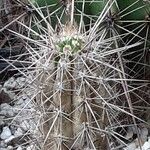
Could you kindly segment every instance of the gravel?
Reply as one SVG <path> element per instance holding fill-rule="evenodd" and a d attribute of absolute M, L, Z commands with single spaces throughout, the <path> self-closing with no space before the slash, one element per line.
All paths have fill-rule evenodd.
<path fill-rule="evenodd" d="M 12 149 L 19 150 L 36 150 L 36 142 L 32 142 L 35 140 L 31 140 L 28 143 L 29 139 L 36 139 L 36 137 L 40 136 L 40 133 L 37 127 L 38 122 L 41 115 L 41 113 L 40 112 L 36 110 L 35 105 L 31 100 L 30 95 L 31 97 L 31 93 L 26 90 L 26 93 L 20 93 L 22 94 L 16 96 L 16 94 L 12 89 L 18 90 L 26 85 L 24 84 L 29 82 L 24 78 L 20 77 L 16 79 L 15 78 L 11 78 L 7 81 L 6 81 L 4 85 L 0 85 L 2 91 L 2 89 L 6 92 L 13 101 L 13 106 L 9 103 L 1 103 L 0 108 L 0 127 L 2 128 L 0 131 L 0 150 L 14 150 Z M 150 141 L 149 132 L 147 128 L 143 125 L 142 125 L 138 128 L 140 135 L 140 136 L 142 143 L 142 150 L 150 150 Z M 138 144 L 137 139 L 134 139 L 125 147 L 124 146 L 123 150 L 141 150 Z M 136 133 L 136 131 L 134 127 L 128 127 L 126 136 L 124 137 L 128 140 L 132 139 L 134 138 L 133 137 Z"/>
<path fill-rule="evenodd" d="M 39 135 L 39 131 L 36 123 L 39 118 L 40 114 L 34 109 L 34 105 L 31 100 L 30 96 L 30 92 L 22 93 L 20 95 L 16 95 L 15 91 L 20 89 L 24 87 L 27 82 L 24 78 L 20 77 L 16 79 L 13 77 L 6 81 L 3 86 L 1 84 L 0 86 L 2 91 L 6 93 L 7 93 L 7 97 L 11 98 L 11 101 L 13 101 L 13 106 L 10 100 L 3 100 L 0 106 L 0 129 L 1 127 L 0 134 L 0 150 L 34 150 L 35 144 L 37 142 L 28 139 L 35 139 L 36 136 Z"/>

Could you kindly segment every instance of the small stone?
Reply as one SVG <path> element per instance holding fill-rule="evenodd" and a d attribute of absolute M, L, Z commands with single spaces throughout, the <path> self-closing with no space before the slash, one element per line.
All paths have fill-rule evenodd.
<path fill-rule="evenodd" d="M 31 146 L 28 146 L 26 150 L 35 150 L 35 146 L 33 145 L 29 145 Z"/>
<path fill-rule="evenodd" d="M 143 146 L 142 147 L 143 150 L 150 150 L 150 143 L 149 142 L 145 142 Z"/>
<path fill-rule="evenodd" d="M 133 132 L 131 127 L 129 127 L 127 131 L 127 133 L 125 137 L 127 140 L 131 139 L 133 136 Z"/>
<path fill-rule="evenodd" d="M 22 105 L 23 102 L 24 104 L 24 102 L 23 98 L 20 98 L 19 100 L 14 103 L 17 105 Z"/>
<path fill-rule="evenodd" d="M 125 148 L 123 149 L 126 150 L 135 150 L 136 148 L 136 144 L 133 142 L 131 143 Z"/>
<path fill-rule="evenodd" d="M 140 148 L 136 148 L 135 150 L 142 150 Z"/>
<path fill-rule="evenodd" d="M 148 136 L 144 135 L 141 134 L 140 136 L 143 143 L 147 141 L 147 137 Z"/>
<path fill-rule="evenodd" d="M 14 114 L 13 107 L 12 107 L 8 104 L 6 103 L 2 103 L 0 106 L 1 111 L 0 112 L 1 116 L 2 115 L 8 116 L 6 115 L 10 116 L 14 116 Z"/>
<path fill-rule="evenodd" d="M 134 134 L 137 134 L 137 130 L 138 129 L 139 134 L 141 131 L 139 128 L 136 129 L 133 125 L 132 127 L 131 127 Z"/>
<path fill-rule="evenodd" d="M 16 149 L 18 150 L 22 150 L 22 147 L 20 146 Z"/>
<path fill-rule="evenodd" d="M 5 140 L 1 140 L 0 143 L 0 148 L 4 148 L 8 146 L 7 145 L 4 141 Z"/>
<path fill-rule="evenodd" d="M 24 135 L 23 134 L 23 132 L 21 128 L 19 128 L 15 131 L 14 136 L 17 137 Z"/>
<path fill-rule="evenodd" d="M 0 137 L 2 137 L 0 138 L 4 140 L 10 137 L 12 135 L 10 130 L 9 127 L 5 126 L 7 127 L 3 127 L 3 130 Z"/>
<path fill-rule="evenodd" d="M 146 128 L 142 128 L 141 130 L 141 134 L 147 136 L 148 134 L 148 129 Z"/>
<path fill-rule="evenodd" d="M 22 77 L 18 77 L 16 80 L 16 85 L 17 83 L 16 88 L 18 88 L 18 89 L 23 87 L 25 84 L 26 79 Z"/>
<path fill-rule="evenodd" d="M 13 146 L 9 146 L 8 145 L 7 150 L 13 150 L 14 149 Z"/>
<path fill-rule="evenodd" d="M 11 141 L 15 138 L 12 134 L 9 138 L 5 139 L 5 143 L 9 143 Z"/>
<path fill-rule="evenodd" d="M 150 144 L 150 137 L 148 137 L 148 141 Z"/>
<path fill-rule="evenodd" d="M 21 127 L 23 130 L 28 131 L 30 127 L 29 122 L 25 120 L 21 123 L 20 127 Z"/>
<path fill-rule="evenodd" d="M 10 89 L 15 88 L 16 84 L 15 79 L 16 78 L 12 77 L 4 83 L 3 87 Z"/>

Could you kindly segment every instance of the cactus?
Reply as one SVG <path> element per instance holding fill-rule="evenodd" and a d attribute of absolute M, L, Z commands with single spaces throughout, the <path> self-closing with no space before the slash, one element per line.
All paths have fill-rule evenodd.
<path fill-rule="evenodd" d="M 86 0 L 81 1 L 77 0 L 66 0 L 58 1 L 54 0 L 47 1 L 35 0 L 28 3 L 35 12 L 31 16 L 31 26 L 24 25 L 18 20 L 18 24 L 22 25 L 26 31 L 30 33 L 28 36 L 9 29 L 8 30 L 22 39 L 26 46 L 28 56 L 25 61 L 30 62 L 31 66 L 21 69 L 17 68 L 21 74 L 27 78 L 30 74 L 30 83 L 22 90 L 29 91 L 33 88 L 33 91 L 30 96 L 36 108 L 43 115 L 39 119 L 40 124 L 36 125 L 42 133 L 37 141 L 41 144 L 37 149 L 49 150 L 53 149 L 65 150 L 92 149 L 96 150 L 119 149 L 126 145 L 124 136 L 116 131 L 119 128 L 123 130 L 125 126 L 128 126 L 128 122 L 136 128 L 139 145 L 142 143 L 138 131 L 138 127 L 137 122 L 146 122 L 139 114 L 144 105 L 146 109 L 149 102 L 139 94 L 143 92 L 141 87 L 147 87 L 148 83 L 147 79 L 142 77 L 142 72 L 148 70 L 148 63 L 146 59 L 148 51 L 149 41 L 149 24 L 150 26 L 149 13 L 150 3 L 139 0 L 135 1 L 131 0 L 127 0 L 126 3 L 120 0 L 90 1 Z"/>

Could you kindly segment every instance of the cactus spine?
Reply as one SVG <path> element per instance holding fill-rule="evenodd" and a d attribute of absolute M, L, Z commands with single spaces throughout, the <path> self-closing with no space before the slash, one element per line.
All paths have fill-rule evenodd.
<path fill-rule="evenodd" d="M 136 119 L 142 121 L 136 115 L 134 111 L 134 106 L 132 96 L 137 87 L 131 84 L 145 81 L 136 77 L 135 68 L 139 67 L 138 63 L 133 64 L 133 68 L 129 68 L 127 61 L 133 61 L 127 59 L 126 55 L 129 55 L 137 49 L 143 54 L 148 47 L 149 43 L 149 2 L 128 0 L 124 3 L 118 0 L 98 1 L 90 1 L 85 0 L 81 1 L 68 0 L 58 1 L 45 1 L 43 5 L 42 0 L 35 0 L 35 3 L 29 3 L 36 10 L 37 16 L 33 14 L 33 28 L 30 29 L 32 34 L 28 38 L 18 34 L 27 41 L 31 39 L 31 46 L 28 51 L 32 53 L 30 60 L 35 66 L 36 71 L 31 71 L 27 68 L 29 74 L 33 76 L 35 87 L 37 107 L 43 114 L 41 121 L 40 129 L 43 130 L 41 149 L 47 150 L 88 149 L 101 150 L 112 149 L 125 143 L 121 139 L 122 135 L 115 133 L 115 126 L 121 127 L 122 122 L 127 122 L 121 116 L 129 117 L 132 123 L 136 126 Z M 144 30 L 145 35 L 141 34 L 138 30 L 136 23 L 144 24 L 144 28 L 139 28 Z M 41 11 L 39 6 L 45 6 L 45 10 Z M 139 60 L 140 67 L 144 67 L 147 65 L 142 65 Z M 35 34 L 36 40 L 31 38 Z M 137 95 L 138 99 L 144 99 Z M 141 60 L 143 63 L 143 57 L 141 56 Z M 39 5 L 34 5 L 36 2 Z M 34 31 L 34 26 L 37 29 Z M 28 30 L 30 28 L 24 27 Z"/>

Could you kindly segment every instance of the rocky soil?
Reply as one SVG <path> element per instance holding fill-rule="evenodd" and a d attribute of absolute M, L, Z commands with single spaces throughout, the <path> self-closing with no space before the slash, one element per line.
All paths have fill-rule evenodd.
<path fill-rule="evenodd" d="M 36 147 L 40 147 L 40 142 L 39 138 L 41 134 L 38 125 L 40 118 L 41 114 L 38 110 L 37 112 L 36 106 L 32 100 L 31 99 L 31 94 L 25 90 L 20 90 L 24 88 L 27 82 L 25 78 L 21 77 L 16 78 L 12 77 L 2 85 L 0 87 L 0 120 L 0 150 L 34 150 L 39 149 Z M 138 143 L 138 139 L 136 138 L 132 138 L 135 136 L 136 132 L 133 126 L 129 126 L 127 130 L 127 135 L 126 133 L 125 138 L 129 141 L 131 141 L 122 149 L 125 150 L 150 150 L 150 134 L 147 127 L 146 126 L 141 124 L 138 129 L 139 129 L 140 136 L 141 140 L 141 149 Z"/>

